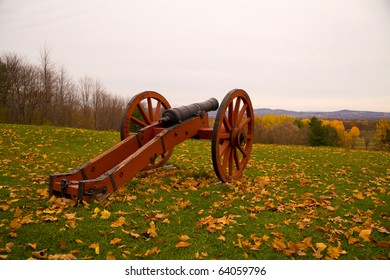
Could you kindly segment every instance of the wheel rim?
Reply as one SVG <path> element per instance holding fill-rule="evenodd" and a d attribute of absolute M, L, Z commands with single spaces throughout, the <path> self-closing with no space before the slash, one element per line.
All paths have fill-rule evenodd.
<path fill-rule="evenodd" d="M 122 118 L 121 129 L 121 140 L 125 139 L 140 129 L 152 124 L 156 123 L 161 118 L 163 111 L 171 108 L 171 107 L 168 101 L 160 94 L 156 92 L 152 91 L 145 91 L 134 96 L 129 102 Z M 154 161 L 149 164 L 143 169 L 146 170 L 152 169 L 163 166 L 169 158 L 173 150 L 168 150 L 166 153 L 155 158 Z"/>
<path fill-rule="evenodd" d="M 133 97 L 128 104 L 125 112 L 122 119 L 121 130 L 121 140 L 123 140 L 131 135 L 134 131 L 130 131 L 134 128 L 142 128 L 152 124 L 156 122 L 160 119 L 162 114 L 164 110 L 171 108 L 170 104 L 163 96 L 156 92 L 150 91 L 147 91 L 140 93 Z"/>
<path fill-rule="evenodd" d="M 236 89 L 231 91 L 227 94 L 222 102 L 214 123 L 212 142 L 212 157 L 214 169 L 219 179 L 224 182 L 228 182 L 241 177 L 249 158 L 253 143 L 254 127 L 254 117 L 253 108 L 248 94 L 244 90 Z"/>

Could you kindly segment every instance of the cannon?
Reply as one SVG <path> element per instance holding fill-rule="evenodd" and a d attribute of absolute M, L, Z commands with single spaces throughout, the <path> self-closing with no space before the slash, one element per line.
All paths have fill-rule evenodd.
<path fill-rule="evenodd" d="M 240 178 L 249 159 L 252 147 L 254 131 L 254 116 L 252 104 L 248 94 L 243 89 L 234 89 L 225 96 L 220 106 L 214 97 L 206 101 L 176 108 L 172 108 L 166 99 L 158 93 L 153 91 L 146 91 L 138 94 L 132 98 L 128 104 L 123 116 L 120 131 L 121 141 L 114 146 L 73 171 L 68 173 L 51 174 L 49 180 L 49 194 L 87 200 L 94 196 L 107 195 L 114 192 L 121 186 L 141 172 L 161 167 L 167 162 L 175 146 L 188 139 L 211 139 L 211 150 L 213 167 L 220 181 L 227 182 Z M 211 128 L 208 113 L 217 110 L 214 124 Z"/>

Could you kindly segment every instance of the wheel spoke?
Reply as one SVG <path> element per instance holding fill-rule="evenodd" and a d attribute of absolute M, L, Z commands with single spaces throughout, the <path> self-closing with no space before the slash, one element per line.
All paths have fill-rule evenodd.
<path fill-rule="evenodd" d="M 232 119 L 233 125 L 237 125 L 237 123 L 238 123 L 240 119 L 238 119 L 239 110 L 241 101 L 241 98 L 237 97 L 236 99 L 235 108 L 234 106 L 233 121 Z"/>
<path fill-rule="evenodd" d="M 152 102 L 152 98 L 150 97 L 147 98 L 148 107 L 149 119 L 152 122 L 150 123 L 154 122 L 153 106 Z"/>
<path fill-rule="evenodd" d="M 226 150 L 229 146 L 230 145 L 229 140 L 225 140 L 227 141 L 224 141 L 220 148 L 219 153 L 219 157 L 222 157 L 224 154 Z"/>
<path fill-rule="evenodd" d="M 157 101 L 159 102 L 157 103 L 155 112 L 154 117 L 154 121 L 156 121 L 160 119 L 161 109 L 161 105 L 162 105 L 161 101 Z"/>
<path fill-rule="evenodd" d="M 246 158 L 248 155 L 248 153 L 246 149 L 244 149 L 244 146 L 239 145 L 238 147 L 243 156 L 243 158 Z"/>
<path fill-rule="evenodd" d="M 137 103 L 137 108 L 138 108 L 141 114 L 147 125 L 150 125 L 151 123 L 142 105 L 141 104 L 140 102 L 138 105 Z"/>
<path fill-rule="evenodd" d="M 240 161 L 237 147 L 235 150 L 234 148 L 234 159 L 236 167 L 236 168 L 239 172 L 240 168 Z"/>
<path fill-rule="evenodd" d="M 228 120 L 226 116 L 224 114 L 223 120 L 223 124 L 224 126 L 226 131 L 229 132 L 232 130 L 232 127 Z"/>
<path fill-rule="evenodd" d="M 245 113 L 247 108 L 247 104 L 244 104 L 239 113 L 237 117 L 237 124 L 241 123 L 241 121 Z"/>
<path fill-rule="evenodd" d="M 233 110 L 234 110 L 233 107 L 233 102 L 231 102 L 228 107 L 228 121 L 231 127 L 233 127 L 234 123 Z"/>
<path fill-rule="evenodd" d="M 228 164 L 230 156 L 231 148 L 230 146 L 227 146 L 227 148 L 224 153 L 223 158 L 222 166 L 224 171 L 227 169 Z"/>
<path fill-rule="evenodd" d="M 233 174 L 233 165 L 234 153 L 234 149 L 230 149 L 229 160 L 229 175 L 232 176 Z"/>
<path fill-rule="evenodd" d="M 136 118 L 132 116 L 131 118 L 131 122 L 132 121 L 141 127 L 146 127 L 147 125 L 147 124 Z"/>
<path fill-rule="evenodd" d="M 239 125 L 239 126 L 241 129 L 245 127 L 251 120 L 251 118 L 249 117 L 245 118 Z"/>

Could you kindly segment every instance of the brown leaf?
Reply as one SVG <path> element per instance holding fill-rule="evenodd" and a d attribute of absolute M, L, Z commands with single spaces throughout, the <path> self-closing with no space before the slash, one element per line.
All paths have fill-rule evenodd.
<path fill-rule="evenodd" d="M 49 255 L 48 258 L 50 260 L 77 260 L 77 258 L 72 254 L 56 254 L 54 255 Z"/>
<path fill-rule="evenodd" d="M 43 221 L 54 222 L 52 221 L 57 221 L 58 219 L 58 218 L 53 216 L 47 215 L 45 216 L 43 216 L 42 219 Z"/>
<path fill-rule="evenodd" d="M 60 245 L 61 249 L 65 249 L 66 248 L 66 244 L 64 240 L 60 239 Z"/>
<path fill-rule="evenodd" d="M 47 259 L 47 252 L 46 254 L 47 249 L 44 249 L 39 251 L 33 252 L 32 251 L 32 255 L 37 258 L 43 259 Z"/>
<path fill-rule="evenodd" d="M 380 241 L 375 244 L 375 245 L 379 247 L 390 247 L 390 241 Z"/>

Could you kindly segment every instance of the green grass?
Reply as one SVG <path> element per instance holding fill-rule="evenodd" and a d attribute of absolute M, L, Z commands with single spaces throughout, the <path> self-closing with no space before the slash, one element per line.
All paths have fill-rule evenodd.
<path fill-rule="evenodd" d="M 382 152 L 349 150 L 336 148 L 317 148 L 294 146 L 254 145 L 251 158 L 243 178 L 230 184 L 219 183 L 212 167 L 210 141 L 188 140 L 176 148 L 169 161 L 175 168 L 151 171 L 141 174 L 128 183 L 118 192 L 103 200 L 91 201 L 87 204 L 75 206 L 73 201 L 47 196 L 48 178 L 51 173 L 69 171 L 81 165 L 119 141 L 119 133 L 53 127 L 0 124 L 0 259 L 57 258 L 75 257 L 79 259 L 295 259 L 389 259 L 390 227 L 389 195 L 390 175 L 390 153 Z M 108 219 L 102 219 L 103 209 L 111 214 Z M 175 247 L 182 240 L 188 243 L 186 247 Z M 121 218 L 123 222 L 116 226 L 114 222 Z"/>

